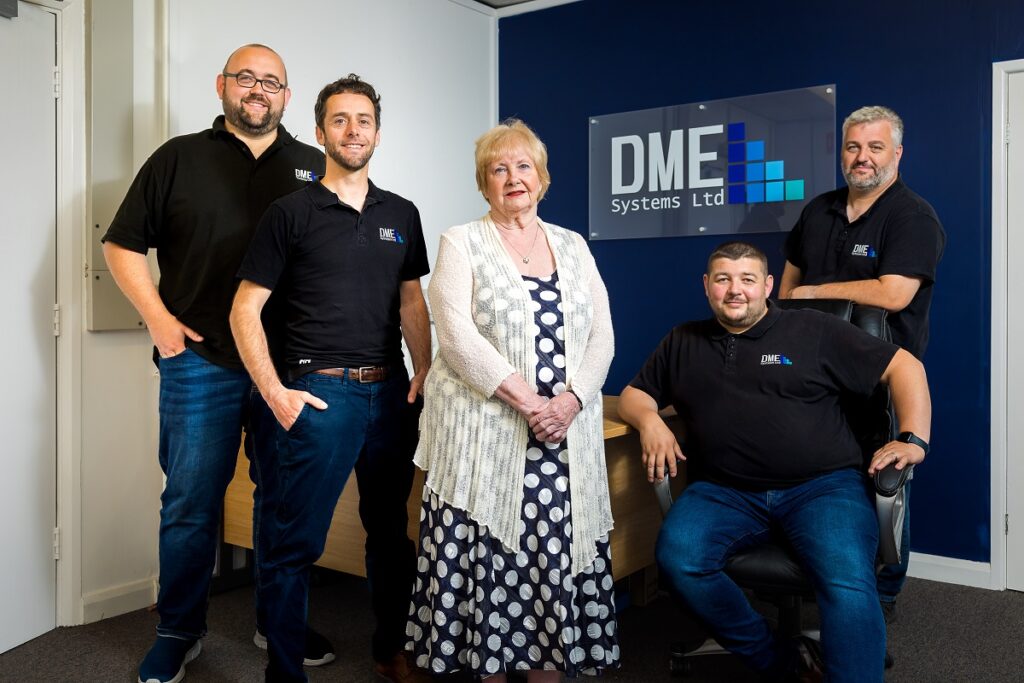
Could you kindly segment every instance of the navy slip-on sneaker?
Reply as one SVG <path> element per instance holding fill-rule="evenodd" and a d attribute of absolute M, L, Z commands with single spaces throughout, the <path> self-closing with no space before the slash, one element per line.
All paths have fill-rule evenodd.
<path fill-rule="evenodd" d="M 201 641 L 197 639 L 183 639 L 166 636 L 159 636 L 141 664 L 139 674 L 139 683 L 178 683 L 185 678 L 185 669 L 186 665 L 196 659 L 201 651 Z"/>

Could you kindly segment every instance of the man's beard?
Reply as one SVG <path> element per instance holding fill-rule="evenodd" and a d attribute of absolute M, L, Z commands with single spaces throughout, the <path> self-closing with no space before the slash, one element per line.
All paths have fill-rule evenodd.
<path fill-rule="evenodd" d="M 359 171 L 366 166 L 372 156 L 375 149 L 373 145 L 367 144 L 363 155 L 352 161 L 344 156 L 343 148 L 345 143 L 341 143 L 333 146 L 326 147 L 325 150 L 332 160 L 345 170 L 351 172 Z"/>
<path fill-rule="evenodd" d="M 859 190 L 871 190 L 881 186 L 889 182 L 895 176 L 895 164 L 891 163 L 881 168 L 875 168 L 875 173 L 868 177 L 862 178 L 854 174 L 855 168 L 844 169 L 843 174 L 848 186 L 852 187 Z"/>
<path fill-rule="evenodd" d="M 262 136 L 276 129 L 283 115 L 283 109 L 275 110 L 273 106 L 266 98 L 251 95 L 241 100 L 237 105 L 227 100 L 223 100 L 223 108 L 226 120 L 249 135 L 256 136 Z M 244 108 L 245 101 L 252 101 L 264 103 L 268 107 L 261 115 L 255 115 Z"/>

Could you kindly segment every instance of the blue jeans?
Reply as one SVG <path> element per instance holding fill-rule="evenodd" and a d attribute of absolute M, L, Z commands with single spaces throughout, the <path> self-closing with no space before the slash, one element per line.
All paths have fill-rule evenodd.
<path fill-rule="evenodd" d="M 225 491 L 234 473 L 243 427 L 248 419 L 251 382 L 247 372 L 222 368 L 187 349 L 177 356 L 160 359 L 159 434 L 159 462 L 166 476 L 166 485 L 161 498 L 162 505 L 159 538 L 160 575 L 157 608 L 160 616 L 157 634 L 189 639 L 202 637 L 206 631 L 206 614 L 211 577 L 214 566 Z"/>
<path fill-rule="evenodd" d="M 359 513 L 366 535 L 366 563 L 372 606 L 377 621 L 372 647 L 374 659 L 385 663 L 402 650 L 415 564 L 414 545 L 408 537 L 407 499 L 412 485 L 419 405 L 406 403 L 409 382 L 404 367 L 399 366 L 386 381 L 363 384 L 348 378 L 312 373 L 288 384 L 289 388 L 306 391 L 326 401 L 328 408 L 321 411 L 306 405 L 288 432 L 279 426 L 257 433 L 254 462 L 260 484 L 271 492 L 258 515 L 257 559 L 261 620 L 265 624 L 269 650 L 268 681 L 307 681 L 302 669 L 310 566 L 321 556 L 336 505 L 351 471 L 356 471 L 360 498 Z M 262 401 L 255 408 L 270 412 Z"/>
<path fill-rule="evenodd" d="M 784 676 L 793 663 L 793 644 L 775 640 L 766 620 L 751 607 L 742 590 L 723 571 L 730 554 L 764 541 L 775 528 L 787 537 L 813 583 L 819 608 L 824 662 L 829 682 L 854 681 L 858 683 L 882 682 L 885 647 L 885 630 L 877 595 L 874 569 L 878 540 L 876 516 L 869 499 L 864 476 L 856 470 L 846 469 L 833 472 L 792 488 L 751 493 L 700 481 L 689 485 L 667 515 L 660 533 L 656 550 L 659 567 L 666 574 L 673 588 L 712 631 L 719 643 L 743 659 L 747 665 L 767 676 Z"/>
<path fill-rule="evenodd" d="M 909 563 L 910 519 L 910 496 L 912 479 L 907 479 L 904 488 L 904 515 L 902 537 L 900 547 L 901 559 L 900 563 L 883 565 L 877 576 L 877 587 L 880 601 L 891 603 L 895 601 L 905 582 Z"/>

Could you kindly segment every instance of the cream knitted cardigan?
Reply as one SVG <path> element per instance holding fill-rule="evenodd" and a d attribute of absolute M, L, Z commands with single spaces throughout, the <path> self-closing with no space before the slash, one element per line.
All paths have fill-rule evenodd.
<path fill-rule="evenodd" d="M 486 218 L 448 229 L 441 237 L 439 253 L 428 291 L 439 349 L 426 381 L 415 463 L 426 472 L 426 486 L 445 502 L 465 511 L 508 549 L 520 549 L 522 492 L 529 428 L 516 410 L 492 394 L 509 375 L 517 372 L 532 386 L 536 386 L 535 328 L 530 293 L 491 220 Z M 596 541 L 613 528 L 604 453 L 601 389 L 613 356 L 614 342 L 607 293 L 585 241 L 577 233 L 539 221 L 554 255 L 562 300 L 567 385 L 580 397 L 584 407 L 569 427 L 567 438 L 572 529 L 572 575 L 576 575 L 592 563 L 596 555 Z"/>

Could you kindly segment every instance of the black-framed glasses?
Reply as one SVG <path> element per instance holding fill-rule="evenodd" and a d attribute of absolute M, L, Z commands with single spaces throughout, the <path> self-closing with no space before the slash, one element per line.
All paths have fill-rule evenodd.
<path fill-rule="evenodd" d="M 251 74 L 242 72 L 236 73 L 223 72 L 222 75 L 226 77 L 232 77 L 240 87 L 247 88 L 253 88 L 258 82 L 263 91 L 268 94 L 276 94 L 287 86 L 273 79 L 261 79 L 257 78 Z"/>

